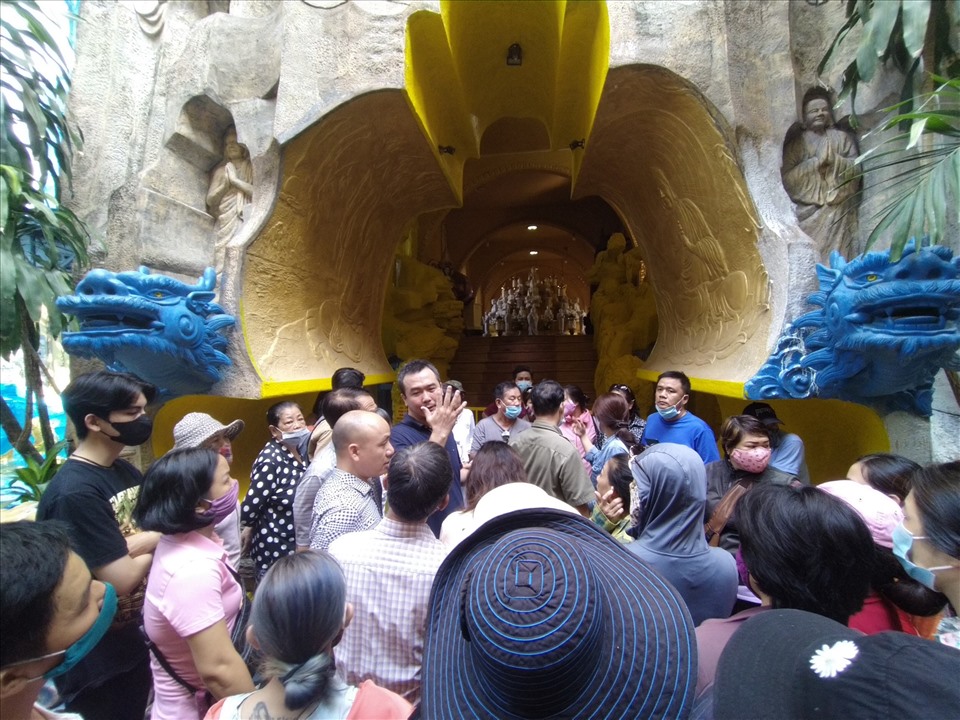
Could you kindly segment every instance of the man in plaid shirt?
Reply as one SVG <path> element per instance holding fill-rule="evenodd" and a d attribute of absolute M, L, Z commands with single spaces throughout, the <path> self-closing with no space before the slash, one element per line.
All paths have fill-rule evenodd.
<path fill-rule="evenodd" d="M 420 674 L 429 597 L 434 577 L 448 550 L 435 536 L 425 521 L 433 512 L 445 505 L 452 480 L 451 465 L 446 451 L 436 443 L 426 442 L 399 450 L 391 460 L 385 485 L 388 513 L 374 529 L 342 535 L 330 545 L 329 552 L 341 563 L 347 580 L 347 601 L 353 605 L 355 612 L 353 619 L 336 651 L 337 667 L 345 671 L 347 683 L 356 685 L 367 678 L 416 704 L 420 693 Z"/>

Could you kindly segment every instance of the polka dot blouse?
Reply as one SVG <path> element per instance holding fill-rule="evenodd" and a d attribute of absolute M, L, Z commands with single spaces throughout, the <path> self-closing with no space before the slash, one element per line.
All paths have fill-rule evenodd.
<path fill-rule="evenodd" d="M 296 489 L 306 469 L 306 464 L 298 460 L 279 442 L 272 440 L 267 443 L 254 462 L 251 473 L 250 486 L 241 508 L 242 524 L 253 527 L 250 553 L 255 565 L 258 579 L 262 577 L 273 563 L 281 557 L 291 554 L 296 550 L 293 513 L 293 505 Z"/>

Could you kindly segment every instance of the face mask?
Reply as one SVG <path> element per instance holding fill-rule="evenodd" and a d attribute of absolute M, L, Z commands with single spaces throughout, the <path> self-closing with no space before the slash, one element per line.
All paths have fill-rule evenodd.
<path fill-rule="evenodd" d="M 532 387 L 531 381 L 522 380 L 524 381 L 518 381 L 516 384 L 518 388 L 522 392 Z"/>
<path fill-rule="evenodd" d="M 571 401 L 565 401 L 563 405 L 563 414 L 566 416 L 572 416 L 574 412 L 577 408 L 577 404 Z"/>
<path fill-rule="evenodd" d="M 232 450 L 230 446 L 222 446 L 217 452 L 229 462 L 227 463 L 232 463 L 233 457 Z"/>
<path fill-rule="evenodd" d="M 668 408 L 661 408 L 657 407 L 657 411 L 661 418 L 666 421 L 671 421 L 675 419 L 679 416 L 679 410 L 677 409 L 677 405 L 666 407 Z"/>
<path fill-rule="evenodd" d="M 505 416 L 509 419 L 513 420 L 517 419 L 520 415 L 522 411 L 522 406 L 505 406 L 504 411 Z"/>
<path fill-rule="evenodd" d="M 735 467 L 746 472 L 757 474 L 763 472 L 768 466 L 771 454 L 770 448 L 757 447 L 750 449 L 734 449 L 730 454 L 730 458 Z"/>
<path fill-rule="evenodd" d="M 910 558 L 910 552 L 914 540 L 928 539 L 926 536 L 913 536 L 904 526 L 902 522 L 892 532 L 893 552 L 900 562 L 908 576 L 915 580 L 929 589 L 939 592 L 935 586 L 936 581 L 934 571 L 949 569 L 951 566 L 937 566 L 930 568 L 924 568 L 914 563 Z"/>
<path fill-rule="evenodd" d="M 208 522 L 208 524 L 216 524 L 222 521 L 233 512 L 236 508 L 239 492 L 239 484 L 233 481 L 231 489 L 228 493 L 221 497 L 214 500 L 202 499 L 211 504 L 204 512 L 197 513 L 198 517 Z"/>
<path fill-rule="evenodd" d="M 289 432 L 282 432 L 282 440 L 283 444 L 294 447 L 298 446 L 302 440 L 311 434 L 311 430 L 305 427 L 298 430 Z"/>
<path fill-rule="evenodd" d="M 16 664 L 40 660 L 64 654 L 64 661 L 39 677 L 49 680 L 60 676 L 73 668 L 98 644 L 112 624 L 117 608 L 117 593 L 111 584 L 105 583 L 106 590 L 99 616 L 92 626 L 75 642 L 63 651 L 52 653 L 26 661 L 22 661 Z M 36 677 L 28 681 L 32 681 L 40 678 Z"/>
<path fill-rule="evenodd" d="M 119 433 L 115 436 L 111 437 L 111 439 L 126 446 L 138 446 L 143 444 L 150 438 L 152 431 L 152 421 L 149 416 L 143 415 L 135 420 L 127 422 L 111 423 L 109 424 Z"/>

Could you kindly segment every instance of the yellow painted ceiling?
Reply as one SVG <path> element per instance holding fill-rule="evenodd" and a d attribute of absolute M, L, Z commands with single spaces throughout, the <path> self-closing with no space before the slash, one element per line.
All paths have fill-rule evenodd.
<path fill-rule="evenodd" d="M 588 139 L 606 75 L 609 55 L 609 27 L 605 2 L 480 2 L 442 1 L 440 15 L 424 10 L 410 16 L 407 27 L 406 92 L 420 124 L 426 133 L 457 197 L 462 200 L 463 163 L 481 155 L 481 141 L 488 128 L 504 119 L 533 120 L 543 125 L 551 150 L 569 148 L 572 142 Z M 507 66 L 508 49 L 516 43 L 522 47 L 522 66 Z M 571 175 L 576 176 L 582 150 L 571 154 Z"/>

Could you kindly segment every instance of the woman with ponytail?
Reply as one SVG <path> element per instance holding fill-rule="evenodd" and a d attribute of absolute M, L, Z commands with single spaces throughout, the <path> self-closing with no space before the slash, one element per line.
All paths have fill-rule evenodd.
<path fill-rule="evenodd" d="M 346 602 L 346 586 L 343 572 L 334 558 L 325 552 L 309 551 L 281 558 L 268 570 L 255 595 L 248 639 L 262 654 L 261 672 L 267 683 L 255 692 L 225 698 L 212 707 L 204 720 L 252 720 L 262 718 L 293 718 L 304 720 L 368 718 L 406 719 L 414 708 L 403 698 L 366 680 L 358 688 L 346 685 L 336 671 L 333 652 L 353 616 L 353 606 Z"/>
<path fill-rule="evenodd" d="M 629 454 L 628 447 L 634 443 L 634 439 L 629 429 L 629 406 L 624 397 L 618 393 L 610 392 L 599 396 L 593 405 L 593 415 L 599 425 L 603 438 L 602 449 L 597 449 L 591 439 L 586 424 L 579 419 L 573 419 L 573 430 L 580 438 L 585 451 L 584 458 L 591 465 L 590 478 L 595 488 L 599 476 L 607 462 L 612 456 Z"/>

